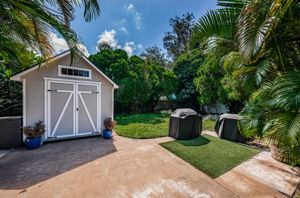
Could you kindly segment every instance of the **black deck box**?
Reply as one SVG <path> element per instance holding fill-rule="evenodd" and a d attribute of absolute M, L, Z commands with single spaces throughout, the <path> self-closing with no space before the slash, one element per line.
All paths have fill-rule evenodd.
<path fill-rule="evenodd" d="M 22 123 L 22 117 L 18 116 L 19 117 L 0 117 L 0 149 L 7 149 L 21 147 L 22 141 L 22 135 L 21 131 Z"/>
<path fill-rule="evenodd" d="M 185 140 L 192 139 L 197 137 L 201 134 L 202 128 L 202 118 L 200 114 L 191 109 L 177 109 L 172 113 L 170 117 L 169 128 L 169 136 L 173 137 L 180 140 Z"/>
<path fill-rule="evenodd" d="M 220 138 L 223 139 L 225 139 L 237 142 L 245 143 L 248 139 L 244 138 L 240 132 L 238 127 L 238 123 L 239 117 L 237 114 L 222 114 L 218 119 L 215 126 L 215 130 Z"/>

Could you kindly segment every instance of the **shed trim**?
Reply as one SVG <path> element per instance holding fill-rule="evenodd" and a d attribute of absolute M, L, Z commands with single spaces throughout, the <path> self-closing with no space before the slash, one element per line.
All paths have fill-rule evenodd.
<path fill-rule="evenodd" d="M 74 66 L 68 66 L 62 65 L 58 65 L 58 76 L 61 77 L 73 78 L 84 79 L 92 79 L 92 70 L 90 69 L 82 68 Z M 62 72 L 62 68 L 70 69 L 81 70 L 81 71 L 85 71 L 89 72 L 89 76 L 88 77 L 80 76 L 71 75 L 63 74 Z"/>
<path fill-rule="evenodd" d="M 114 120 L 114 91 L 112 87 L 112 120 Z"/>
<path fill-rule="evenodd" d="M 23 126 L 26 126 L 26 79 L 23 79 L 22 82 L 23 96 Z"/>

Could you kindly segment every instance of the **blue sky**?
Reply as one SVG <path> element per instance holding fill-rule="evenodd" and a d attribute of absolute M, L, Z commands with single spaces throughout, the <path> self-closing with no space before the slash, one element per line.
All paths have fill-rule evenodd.
<path fill-rule="evenodd" d="M 207 12 L 207 10 L 216 8 L 216 0 L 100 0 L 101 14 L 97 19 L 89 23 L 84 22 L 83 17 L 83 9 L 77 8 L 75 13 L 76 17 L 72 23 L 72 27 L 78 34 L 90 54 L 96 53 L 97 42 L 108 41 L 112 46 L 125 49 L 130 55 L 135 54 L 140 54 L 142 50 L 148 47 L 156 45 L 163 48 L 162 40 L 164 36 L 164 32 L 170 31 L 169 20 L 171 17 L 180 16 L 185 13 L 190 12 L 194 13 L 195 17 L 198 18 Z M 60 37 L 54 34 L 54 40 L 56 39 L 59 44 L 60 41 Z M 59 52 L 64 49 L 58 49 Z"/>

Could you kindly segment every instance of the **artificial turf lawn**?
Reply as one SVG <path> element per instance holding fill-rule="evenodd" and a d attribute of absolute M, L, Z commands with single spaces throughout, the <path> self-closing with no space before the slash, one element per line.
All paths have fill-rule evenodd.
<path fill-rule="evenodd" d="M 189 163 L 198 169 L 207 174 L 213 178 L 215 178 L 221 175 L 254 156 L 255 155 L 260 152 L 260 150 L 241 145 L 236 143 L 214 137 L 208 135 L 204 135 L 197 138 L 190 140 L 178 140 L 159 144 L 168 150 Z"/>
<path fill-rule="evenodd" d="M 165 114 L 161 113 L 162 114 L 122 114 L 116 115 L 115 119 L 117 122 L 116 129 L 116 133 L 119 135 L 132 138 L 152 138 L 166 136 L 168 135 L 168 132 L 169 114 Z"/>

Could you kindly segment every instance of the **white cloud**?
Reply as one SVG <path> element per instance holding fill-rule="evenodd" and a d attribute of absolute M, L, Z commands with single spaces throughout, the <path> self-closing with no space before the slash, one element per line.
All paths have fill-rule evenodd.
<path fill-rule="evenodd" d="M 87 57 L 90 55 L 87 48 L 84 44 L 80 43 L 79 45 L 78 43 L 78 47 L 81 52 Z"/>
<path fill-rule="evenodd" d="M 143 45 L 142 44 L 138 44 L 137 47 L 138 49 L 142 49 L 143 47 Z"/>
<path fill-rule="evenodd" d="M 139 30 L 141 29 L 142 21 L 141 23 L 142 19 L 142 18 L 139 12 L 137 11 L 136 10 L 133 4 L 128 4 L 130 5 L 125 5 L 124 8 L 128 13 L 132 13 L 134 18 L 133 20 L 135 24 L 136 29 Z"/>
<path fill-rule="evenodd" d="M 112 22 L 112 26 L 113 25 L 117 27 L 125 27 L 127 24 L 127 20 L 125 18 L 121 18 L 123 19 L 117 20 Z"/>
<path fill-rule="evenodd" d="M 128 56 L 132 56 L 135 50 L 144 48 L 142 44 L 135 45 L 135 44 L 133 41 L 127 42 L 126 41 L 123 47 L 119 44 L 117 39 L 116 38 L 117 32 L 113 29 L 109 31 L 106 30 L 101 34 L 97 37 L 99 37 L 99 39 L 97 42 L 97 44 L 103 43 L 107 43 L 113 48 L 120 48 L 127 52 Z M 96 49 L 97 50 L 98 50 L 97 46 Z M 127 30 L 126 27 L 125 29 Z"/>
<path fill-rule="evenodd" d="M 122 26 L 120 29 L 120 31 L 124 32 L 125 34 L 129 34 L 127 28 L 126 28 Z"/>
<path fill-rule="evenodd" d="M 127 52 L 128 56 L 132 56 L 132 54 L 135 49 L 134 42 L 126 42 L 124 48 L 123 47 L 124 51 L 126 51 Z"/>
<path fill-rule="evenodd" d="M 97 44 L 103 43 L 107 43 L 112 47 L 116 48 L 120 48 L 120 45 L 119 47 L 118 42 L 115 37 L 116 35 L 116 31 L 113 29 L 109 31 L 105 30 L 102 34 L 98 36 L 99 40 L 98 39 Z"/>
<path fill-rule="evenodd" d="M 129 4 L 127 7 L 127 11 L 133 11 L 134 9 L 134 8 L 133 4 Z"/>
<path fill-rule="evenodd" d="M 60 37 L 56 34 L 52 32 L 51 34 L 50 32 L 50 42 L 54 50 L 54 54 L 57 54 L 67 50 L 69 50 L 69 48 L 65 40 L 61 37 Z M 81 43 L 79 43 L 78 46 L 79 50 L 86 56 L 88 56 L 90 55 L 85 45 Z"/>
<path fill-rule="evenodd" d="M 63 38 L 59 37 L 58 36 L 58 35 L 54 33 L 50 33 L 50 41 L 53 48 L 54 49 L 54 53 L 56 54 L 60 53 L 69 49 L 69 48 L 66 42 Z"/>
<path fill-rule="evenodd" d="M 134 20 L 136 29 L 140 30 L 141 28 L 141 17 L 139 13 L 137 11 L 135 14 Z"/>

